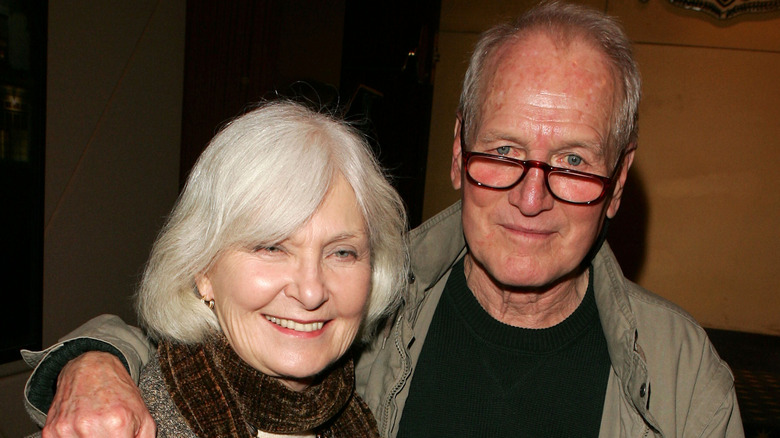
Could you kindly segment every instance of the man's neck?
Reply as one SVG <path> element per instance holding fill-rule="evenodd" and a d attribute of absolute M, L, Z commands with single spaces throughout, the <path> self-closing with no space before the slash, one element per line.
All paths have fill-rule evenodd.
<path fill-rule="evenodd" d="M 548 328 L 558 324 L 570 316 L 577 308 L 585 295 L 588 285 L 588 270 L 586 269 L 577 272 L 572 275 L 553 284 L 535 288 L 510 288 L 498 283 L 477 263 L 467 253 L 464 265 L 464 272 L 470 289 L 483 308 L 495 319 L 505 324 L 517 327 L 536 329 Z"/>

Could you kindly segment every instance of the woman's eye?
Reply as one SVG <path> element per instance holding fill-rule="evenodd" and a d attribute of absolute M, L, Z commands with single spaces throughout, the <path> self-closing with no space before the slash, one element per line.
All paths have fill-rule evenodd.
<path fill-rule="evenodd" d="M 335 256 L 340 259 L 345 259 L 356 258 L 358 254 L 354 251 L 348 250 L 338 250 L 334 252 Z"/>
<path fill-rule="evenodd" d="M 257 246 L 255 249 L 256 252 L 262 252 L 271 254 L 280 252 L 281 248 L 277 246 L 272 245 L 268 246 L 264 246 L 260 245 L 262 246 Z"/>
<path fill-rule="evenodd" d="M 509 146 L 501 146 L 495 149 L 498 155 L 506 155 L 510 153 L 511 151 L 511 147 Z"/>
<path fill-rule="evenodd" d="M 579 166 L 583 163 L 583 159 L 580 156 L 571 154 L 565 157 L 565 163 L 570 166 Z"/>

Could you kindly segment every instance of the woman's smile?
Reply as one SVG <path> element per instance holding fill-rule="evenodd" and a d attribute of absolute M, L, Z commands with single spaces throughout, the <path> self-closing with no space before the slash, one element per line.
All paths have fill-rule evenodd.
<path fill-rule="evenodd" d="M 288 329 L 299 332 L 306 332 L 306 333 L 318 331 L 322 329 L 325 323 L 326 322 L 321 321 L 306 323 L 302 323 L 289 319 L 280 318 L 272 316 L 266 315 L 265 314 L 265 318 L 269 321 L 283 328 Z"/>

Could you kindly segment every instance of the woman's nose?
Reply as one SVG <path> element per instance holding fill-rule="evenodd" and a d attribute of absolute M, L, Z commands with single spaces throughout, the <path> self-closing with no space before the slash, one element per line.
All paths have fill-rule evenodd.
<path fill-rule="evenodd" d="M 328 298 L 327 288 L 325 282 L 321 265 L 318 263 L 307 262 L 302 264 L 298 269 L 294 278 L 285 290 L 286 295 L 300 302 L 306 310 L 311 310 L 318 309 Z"/>

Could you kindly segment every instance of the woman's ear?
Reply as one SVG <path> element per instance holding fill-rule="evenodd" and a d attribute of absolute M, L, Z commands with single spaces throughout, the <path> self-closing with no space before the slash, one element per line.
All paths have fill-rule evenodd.
<path fill-rule="evenodd" d="M 196 286 L 200 295 L 203 300 L 209 301 L 214 299 L 213 287 L 207 272 L 196 275 L 195 282 Z"/>

